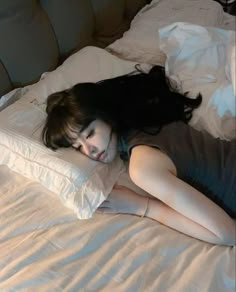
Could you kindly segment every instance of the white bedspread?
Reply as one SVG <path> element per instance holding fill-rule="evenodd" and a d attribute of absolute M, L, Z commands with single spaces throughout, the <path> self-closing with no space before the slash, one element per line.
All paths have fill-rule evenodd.
<path fill-rule="evenodd" d="M 222 247 L 204 243 L 181 234 L 149 219 L 128 215 L 112 215 L 96 214 L 93 219 L 79 221 L 71 211 L 63 206 L 54 194 L 50 193 L 38 184 L 11 172 L 6 166 L 0 166 L 0 291 L 119 291 L 192 292 L 220 292 L 235 291 L 235 247 Z"/>

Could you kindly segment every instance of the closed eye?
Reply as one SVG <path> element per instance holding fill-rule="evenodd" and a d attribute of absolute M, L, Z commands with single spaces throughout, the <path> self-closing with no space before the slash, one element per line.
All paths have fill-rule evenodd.
<path fill-rule="evenodd" d="M 93 137 L 93 136 L 95 133 L 94 129 L 93 131 L 92 129 L 86 137 L 86 139 Z"/>

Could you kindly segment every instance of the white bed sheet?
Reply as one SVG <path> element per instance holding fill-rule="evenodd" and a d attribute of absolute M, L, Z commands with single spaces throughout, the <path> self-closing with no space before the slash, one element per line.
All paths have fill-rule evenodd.
<path fill-rule="evenodd" d="M 11 171 L 5 166 L 0 166 L 0 291 L 116 291 L 199 292 L 220 292 L 235 291 L 235 255 L 236 247 L 225 247 L 208 244 L 181 234 L 149 219 L 128 215 L 114 215 L 96 214 L 92 219 L 79 221 L 73 212 L 63 206 L 53 193 L 49 192 L 40 185 Z"/>

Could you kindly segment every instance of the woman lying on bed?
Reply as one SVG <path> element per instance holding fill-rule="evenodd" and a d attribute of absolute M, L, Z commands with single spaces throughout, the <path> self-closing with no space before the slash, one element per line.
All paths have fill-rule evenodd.
<path fill-rule="evenodd" d="M 235 150 L 236 143 L 216 139 L 204 132 L 199 132 L 186 124 L 191 118 L 193 110 L 201 104 L 201 95 L 195 99 L 191 99 L 172 90 L 162 67 L 156 66 L 147 73 L 139 72 L 94 83 L 81 83 L 68 90 L 52 94 L 48 99 L 47 110 L 48 116 L 43 132 L 43 139 L 46 146 L 55 150 L 60 147 L 73 147 L 92 159 L 107 163 L 111 162 L 119 151 L 123 159 L 129 159 L 129 173 L 132 180 L 135 184 L 153 196 L 149 200 L 124 187 L 116 186 L 105 202 L 100 206 L 99 211 L 107 213 L 127 213 L 148 217 L 190 236 L 212 243 L 226 245 L 235 245 L 235 226 L 236 208 L 235 204 L 236 194 L 236 174 L 235 170 L 236 156 Z"/>

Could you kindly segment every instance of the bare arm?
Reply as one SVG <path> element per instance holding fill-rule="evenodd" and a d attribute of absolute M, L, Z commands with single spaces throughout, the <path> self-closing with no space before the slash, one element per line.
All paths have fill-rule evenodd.
<path fill-rule="evenodd" d="M 147 211 L 145 216 L 155 220 L 165 225 L 181 232 L 192 237 L 211 243 L 215 244 L 232 246 L 235 245 L 235 241 L 233 237 L 227 238 L 220 237 L 213 233 L 211 231 L 197 223 L 179 213 L 162 202 L 154 199 L 150 199 L 148 206 Z"/>
<path fill-rule="evenodd" d="M 222 245 L 229 245 L 231 246 L 235 244 L 231 239 L 227 240 L 220 238 L 213 233 L 207 229 L 186 217 L 171 208 L 164 203 L 157 199 L 153 198 L 148 199 L 145 197 L 139 195 L 135 192 L 123 186 L 115 186 L 111 193 L 105 202 L 103 202 L 98 211 L 104 213 L 120 213 L 131 214 L 148 217 L 165 225 L 192 237 L 211 243 Z"/>
<path fill-rule="evenodd" d="M 162 201 L 165 205 L 162 206 L 162 213 L 164 217 L 159 218 L 159 215 L 155 215 L 156 203 L 151 203 L 148 211 L 147 216 L 191 236 L 210 242 L 218 244 L 234 245 L 236 240 L 235 237 L 235 221 L 221 208 L 193 187 L 176 177 L 176 170 L 174 164 L 167 156 L 157 149 L 146 146 L 137 146 L 132 151 L 130 163 L 130 175 L 134 183 L 150 194 Z"/>

